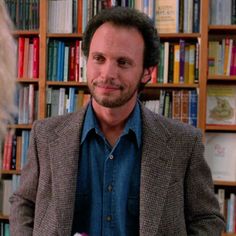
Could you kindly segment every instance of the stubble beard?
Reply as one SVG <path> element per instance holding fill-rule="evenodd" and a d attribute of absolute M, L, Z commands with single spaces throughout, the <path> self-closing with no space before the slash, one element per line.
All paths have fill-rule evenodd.
<path fill-rule="evenodd" d="M 126 89 L 122 86 L 119 86 L 120 94 L 121 95 L 116 98 L 113 98 L 112 95 L 102 96 L 98 95 L 95 91 L 98 83 L 95 82 L 91 85 L 89 85 L 89 89 L 91 94 L 93 98 L 99 105 L 109 108 L 116 108 L 124 105 L 125 104 L 135 96 L 135 93 L 137 93 L 140 82 L 141 81 L 139 81 L 132 91 L 126 90 L 128 91 L 123 91 Z"/>

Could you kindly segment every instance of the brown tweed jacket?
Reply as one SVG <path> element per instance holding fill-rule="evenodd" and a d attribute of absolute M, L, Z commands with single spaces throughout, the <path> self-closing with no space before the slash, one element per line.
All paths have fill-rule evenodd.
<path fill-rule="evenodd" d="M 219 212 L 219 207 L 214 195 L 210 171 L 203 157 L 204 147 L 201 141 L 200 131 L 191 127 L 157 115 L 142 107 L 142 125 L 143 139 L 141 173 L 140 206 L 140 236 L 175 236 L 196 235 L 219 236 L 224 226 L 224 221 Z M 78 162 L 80 151 L 80 136 L 85 110 L 75 113 L 34 122 L 28 154 L 28 163 L 22 171 L 20 188 L 10 199 L 11 203 L 10 228 L 12 236 L 70 236 L 73 218 Z"/>

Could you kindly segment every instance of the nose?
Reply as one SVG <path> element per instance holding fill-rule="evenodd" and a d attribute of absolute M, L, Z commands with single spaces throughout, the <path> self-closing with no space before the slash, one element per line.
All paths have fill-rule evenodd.
<path fill-rule="evenodd" d="M 102 66 L 101 72 L 101 76 L 105 79 L 113 79 L 117 77 L 118 69 L 116 63 L 109 60 L 107 60 Z"/>

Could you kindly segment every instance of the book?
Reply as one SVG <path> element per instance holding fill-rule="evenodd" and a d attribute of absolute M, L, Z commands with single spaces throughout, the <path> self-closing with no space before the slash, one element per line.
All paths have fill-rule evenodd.
<path fill-rule="evenodd" d="M 25 38 L 23 37 L 19 37 L 18 42 L 18 78 L 22 78 L 23 77 L 24 69 L 24 52 Z"/>
<path fill-rule="evenodd" d="M 236 133 L 217 133 L 213 132 L 215 133 L 206 133 L 205 153 L 205 157 L 208 164 L 211 170 L 213 179 L 215 180 L 224 181 L 236 181 L 236 152 L 235 148 L 236 138 Z"/>
<path fill-rule="evenodd" d="M 209 85 L 207 88 L 207 115 L 206 120 L 207 124 L 222 124 L 226 125 L 235 124 L 236 122 L 236 86 L 221 86 Z"/>
<path fill-rule="evenodd" d="M 175 33 L 179 32 L 179 0 L 158 0 L 160 1 L 156 1 L 156 17 L 155 24 L 160 34 L 161 33 Z"/>

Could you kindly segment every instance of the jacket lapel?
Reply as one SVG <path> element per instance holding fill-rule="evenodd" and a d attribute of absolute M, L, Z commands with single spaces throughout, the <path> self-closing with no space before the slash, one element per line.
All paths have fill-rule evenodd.
<path fill-rule="evenodd" d="M 164 205 L 172 171 L 171 171 L 174 154 L 169 144 L 170 134 L 168 130 L 163 126 L 161 125 L 161 121 L 155 116 L 144 108 L 143 109 L 142 117 L 143 119 L 143 140 L 141 170 L 140 204 L 140 235 L 157 235 L 158 229 Z"/>
<path fill-rule="evenodd" d="M 57 127 L 56 132 L 57 137 L 54 141 L 49 144 L 49 148 L 51 164 L 52 176 L 52 191 L 54 195 L 56 210 L 56 214 L 58 221 L 58 233 L 62 236 L 66 235 L 70 235 L 71 231 L 74 210 L 74 206 L 76 186 L 78 167 L 79 149 L 80 143 L 80 134 L 84 115 L 84 111 L 81 113 L 73 114 L 71 119 L 66 120 L 61 124 Z"/>

